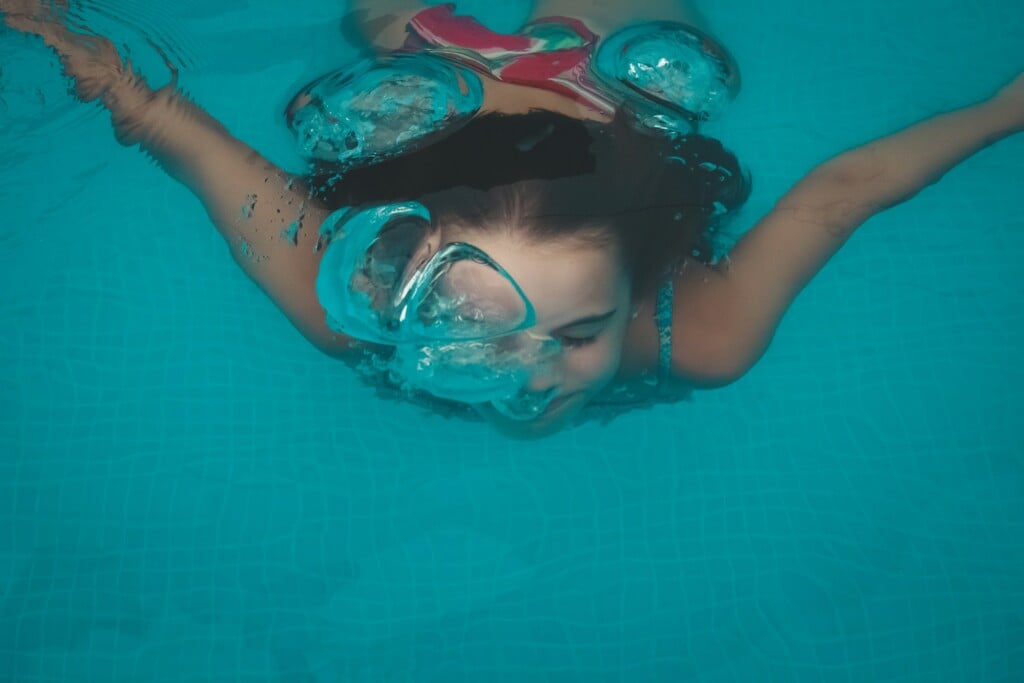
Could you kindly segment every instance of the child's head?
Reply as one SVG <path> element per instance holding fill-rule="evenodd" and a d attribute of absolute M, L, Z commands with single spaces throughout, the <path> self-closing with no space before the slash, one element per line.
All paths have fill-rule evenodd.
<path fill-rule="evenodd" d="M 520 206 L 515 232 L 525 232 L 536 242 L 550 242 L 570 236 L 601 245 L 618 244 L 635 291 L 640 294 L 655 286 L 663 273 L 685 255 L 703 262 L 712 262 L 714 233 L 750 195 L 750 178 L 741 170 L 738 160 L 716 140 L 695 134 L 674 140 L 636 130 L 623 116 L 609 124 L 578 120 L 541 110 L 527 115 L 486 115 L 474 120 L 432 146 L 370 166 L 346 171 L 340 182 L 322 188 L 328 204 L 349 206 L 394 201 L 421 201 L 440 223 L 487 224 L 492 229 L 502 229 L 501 221 L 494 221 L 513 205 Z M 324 181 L 336 170 L 323 168 Z"/>
<path fill-rule="evenodd" d="M 513 277 L 534 308 L 537 320 L 530 331 L 537 336 L 556 339 L 560 345 L 556 356 L 532 374 L 526 390 L 534 394 L 554 393 L 554 399 L 541 416 L 526 423 L 506 417 L 487 403 L 478 404 L 479 412 L 511 433 L 541 435 L 561 427 L 616 377 L 625 334 L 633 309 L 633 286 L 630 269 L 616 234 L 603 217 L 594 217 L 575 225 L 561 221 L 557 215 L 545 214 L 542 198 L 528 186 L 490 192 L 489 212 L 441 216 L 443 242 L 466 242 L 481 248 Z"/>
<path fill-rule="evenodd" d="M 535 335 L 553 337 L 562 343 L 557 358 L 531 379 L 530 390 L 554 392 L 555 398 L 543 415 L 527 424 L 508 421 L 488 406 L 481 412 L 519 433 L 542 434 L 560 427 L 614 378 L 619 365 L 624 337 L 634 307 L 684 256 L 711 262 L 713 230 L 749 195 L 750 186 L 735 157 L 714 140 L 694 135 L 674 141 L 636 132 L 627 123 L 597 124 L 541 112 L 523 116 L 491 116 L 480 118 L 430 148 L 351 172 L 331 190 L 331 203 L 347 205 L 415 200 L 428 207 L 442 244 L 464 241 L 482 249 L 514 278 L 536 311 Z"/>

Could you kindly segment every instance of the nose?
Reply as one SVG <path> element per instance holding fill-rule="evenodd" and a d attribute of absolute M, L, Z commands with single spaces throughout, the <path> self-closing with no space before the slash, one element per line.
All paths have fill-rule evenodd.
<path fill-rule="evenodd" d="M 564 382 L 564 371 L 560 352 L 542 361 L 533 368 L 525 387 L 528 392 L 537 394 L 548 392 L 558 388 Z"/>
<path fill-rule="evenodd" d="M 519 338 L 519 343 L 530 349 L 528 353 L 533 358 L 527 363 L 528 376 L 521 390 L 529 394 L 554 393 L 564 380 L 564 376 L 562 347 L 559 341 L 550 336 L 537 334 L 530 330 L 526 330 Z"/>

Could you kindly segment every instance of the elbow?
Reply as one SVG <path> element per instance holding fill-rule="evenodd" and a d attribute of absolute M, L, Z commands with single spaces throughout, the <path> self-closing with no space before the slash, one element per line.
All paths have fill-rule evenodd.
<path fill-rule="evenodd" d="M 384 347 L 365 343 L 343 334 L 337 333 L 330 329 L 319 325 L 315 326 L 304 325 L 300 322 L 295 324 L 306 339 L 318 350 L 325 355 L 336 360 L 352 360 L 353 354 L 361 350 L 371 350 L 382 355 Z"/>
<path fill-rule="evenodd" d="M 310 324 L 305 320 L 292 318 L 292 322 L 305 339 L 309 342 L 319 351 L 330 358 L 338 360 L 344 360 L 351 357 L 352 352 L 357 348 L 357 342 L 353 338 L 337 333 L 321 324 Z"/>
<path fill-rule="evenodd" d="M 674 372 L 677 376 L 698 389 L 706 390 L 723 388 L 736 382 L 746 375 L 756 362 L 756 359 L 746 362 L 731 359 L 724 361 L 703 363 L 698 367 L 688 367 L 684 369 L 674 367 Z"/>
<path fill-rule="evenodd" d="M 755 345 L 745 344 L 733 337 L 707 341 L 701 350 L 689 349 L 673 349 L 672 370 L 675 377 L 691 385 L 695 388 L 704 390 L 722 388 L 736 382 L 746 375 L 763 356 L 767 349 L 769 340 Z"/>

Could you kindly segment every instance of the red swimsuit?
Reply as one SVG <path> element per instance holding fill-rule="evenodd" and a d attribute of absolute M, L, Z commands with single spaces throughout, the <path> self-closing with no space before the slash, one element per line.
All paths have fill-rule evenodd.
<path fill-rule="evenodd" d="M 494 32 L 472 17 L 454 15 L 454 4 L 443 4 L 423 10 L 411 19 L 408 25 L 409 35 L 401 51 L 438 53 L 503 82 L 530 86 L 558 93 L 599 112 L 615 114 L 616 101 L 598 85 L 589 72 L 590 62 L 599 37 L 580 20 L 560 16 L 544 17 L 526 24 L 519 34 L 505 34 Z"/>

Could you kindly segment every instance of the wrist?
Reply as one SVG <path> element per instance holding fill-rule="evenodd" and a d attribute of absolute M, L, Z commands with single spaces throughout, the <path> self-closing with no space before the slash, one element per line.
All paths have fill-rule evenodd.
<path fill-rule="evenodd" d="M 115 134 L 120 143 L 127 146 L 137 144 L 141 140 L 145 114 L 155 95 L 143 78 L 138 76 L 131 70 L 130 65 L 126 65 L 124 72 L 110 82 L 98 98 L 110 112 Z"/>
<path fill-rule="evenodd" d="M 1011 93 L 1001 92 L 980 105 L 987 109 L 996 129 L 1005 136 L 1024 131 L 1024 97 L 1019 93 Z"/>

